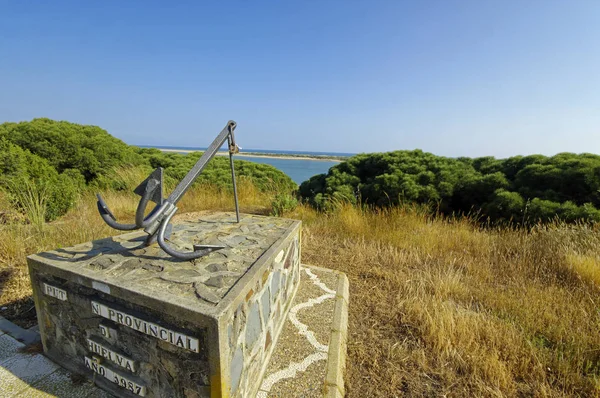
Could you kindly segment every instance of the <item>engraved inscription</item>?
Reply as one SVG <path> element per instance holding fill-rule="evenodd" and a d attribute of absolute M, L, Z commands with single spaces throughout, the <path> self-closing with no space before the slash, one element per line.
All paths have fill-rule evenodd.
<path fill-rule="evenodd" d="M 102 324 L 99 325 L 100 332 L 103 337 L 107 339 L 117 339 L 117 331 L 114 329 L 109 327 Z"/>
<path fill-rule="evenodd" d="M 50 285 L 43 283 L 43 290 L 45 294 L 49 296 L 54 297 L 60 300 L 65 301 L 67 300 L 67 293 L 66 291 Z"/>
<path fill-rule="evenodd" d="M 109 360 L 119 366 L 131 372 L 135 372 L 136 368 L 134 361 L 116 352 L 105 346 L 90 339 L 87 339 L 88 345 L 88 349 L 92 352 L 96 353 Z"/>
<path fill-rule="evenodd" d="M 114 371 L 98 362 L 95 358 L 91 359 L 87 357 L 84 357 L 85 362 L 85 366 L 89 369 L 111 381 L 116 384 L 128 390 L 137 395 L 142 396 L 146 396 L 146 387 L 137 383 L 137 382 L 131 380 Z"/>
<path fill-rule="evenodd" d="M 92 312 L 105 318 L 138 331 L 187 350 L 198 353 L 199 351 L 199 343 L 198 339 L 176 332 L 172 331 L 161 326 L 138 318 L 133 316 L 111 308 L 99 303 L 92 301 Z"/>

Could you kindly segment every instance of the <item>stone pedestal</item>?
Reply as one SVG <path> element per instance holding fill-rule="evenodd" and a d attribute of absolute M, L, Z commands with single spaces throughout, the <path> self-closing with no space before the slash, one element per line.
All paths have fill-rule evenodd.
<path fill-rule="evenodd" d="M 97 385 L 119 397 L 254 397 L 257 391 L 299 282 L 300 248 L 300 222 L 286 219 L 244 215 L 238 225 L 231 213 L 217 213 L 184 220 L 174 226 L 171 244 L 190 251 L 193 244 L 220 244 L 228 247 L 193 261 L 182 261 L 171 258 L 155 246 L 141 247 L 147 234 L 136 232 L 29 256 L 28 261 L 44 351 L 51 359 L 68 369 L 94 378 Z"/>

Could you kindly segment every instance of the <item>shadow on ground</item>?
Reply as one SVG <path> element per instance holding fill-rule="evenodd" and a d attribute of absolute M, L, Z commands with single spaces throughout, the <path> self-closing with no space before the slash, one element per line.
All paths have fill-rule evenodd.
<path fill-rule="evenodd" d="M 22 328 L 27 329 L 37 324 L 36 312 L 34 302 L 32 296 L 29 296 L 22 299 L 6 303 L 0 307 L 0 315 L 15 324 Z M 2 282 L 0 282 L 0 291 L 2 288 Z"/>

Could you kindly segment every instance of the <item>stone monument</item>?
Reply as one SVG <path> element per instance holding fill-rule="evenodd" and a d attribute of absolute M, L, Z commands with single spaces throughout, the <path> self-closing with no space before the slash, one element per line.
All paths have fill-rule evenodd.
<path fill-rule="evenodd" d="M 237 150 L 233 135 L 236 124 L 230 121 L 193 168 L 166 200 L 162 199 L 162 170 L 158 169 L 135 190 L 141 197 L 135 224 L 119 224 L 99 195 L 98 206 L 103 219 L 114 228 L 133 231 L 122 235 L 28 256 L 28 261 L 41 336 L 45 354 L 66 368 L 94 379 L 97 385 L 118 397 L 254 397 L 256 393 L 298 286 L 300 277 L 300 222 L 286 219 L 240 214 L 238 210 L 233 165 L 231 161 L 236 213 L 213 213 L 185 218 L 173 226 L 169 223 L 177 209 L 176 203 L 225 141 L 229 142 L 230 158 Z M 144 217 L 148 201 L 156 202 L 154 210 Z"/>

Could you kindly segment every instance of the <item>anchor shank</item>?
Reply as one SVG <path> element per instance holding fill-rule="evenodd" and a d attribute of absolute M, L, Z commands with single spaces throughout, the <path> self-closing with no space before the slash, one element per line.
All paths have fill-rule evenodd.
<path fill-rule="evenodd" d="M 234 197 L 236 217 L 237 223 L 241 222 L 240 221 L 239 207 L 236 182 L 234 165 L 232 148 L 235 148 L 235 144 L 233 143 L 231 139 L 228 139 L 230 149 L 229 153 L 230 167 L 232 176 L 232 180 Z"/>
<path fill-rule="evenodd" d="M 219 134 L 206 150 L 194 166 L 181 181 L 167 199 L 168 202 L 174 205 L 179 201 L 191 186 L 194 181 L 203 170 L 211 159 L 214 157 L 225 141 L 232 133 L 236 126 L 235 121 L 229 121 L 227 125 Z"/>

